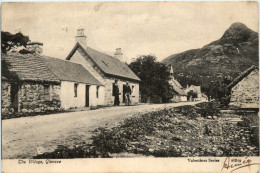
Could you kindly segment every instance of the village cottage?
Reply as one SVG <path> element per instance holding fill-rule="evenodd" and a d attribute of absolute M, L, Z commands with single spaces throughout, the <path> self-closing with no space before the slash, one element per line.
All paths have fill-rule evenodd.
<path fill-rule="evenodd" d="M 32 54 L 28 54 L 24 55 L 15 53 L 10 53 L 6 55 L 2 54 L 2 62 L 5 67 L 5 71 L 2 75 L 2 113 L 7 114 L 15 112 L 21 112 L 25 113 L 29 112 L 44 112 L 70 108 L 95 106 L 104 104 L 104 86 L 81 65 L 71 62 L 54 58 Z"/>
<path fill-rule="evenodd" d="M 201 88 L 200 86 L 190 85 L 188 88 L 188 85 L 185 91 L 188 95 L 188 100 L 191 101 L 195 100 L 199 101 L 203 99 L 205 99 L 205 95 L 204 97 L 203 94 L 201 92 Z M 197 97 L 195 98 L 191 97 L 193 96 L 188 94 L 189 93 L 195 93 Z"/>
<path fill-rule="evenodd" d="M 77 29 L 76 43 L 74 47 L 66 59 L 70 61 L 78 63 L 82 65 L 97 79 L 104 85 L 104 105 L 114 105 L 114 97 L 112 92 L 115 80 L 118 80 L 119 92 L 121 93 L 120 98 L 120 102 L 121 104 L 125 102 L 125 90 L 126 82 L 128 81 L 130 86 L 132 90 L 131 99 L 132 104 L 137 104 L 139 101 L 139 84 L 140 80 L 132 71 L 123 61 L 123 55 L 121 51 L 121 48 L 117 48 L 114 57 L 90 48 L 87 44 L 86 36 L 84 34 L 84 29 Z"/>
<path fill-rule="evenodd" d="M 93 76 L 85 69 L 82 65 L 64 60 L 44 56 L 43 58 L 46 62 L 48 68 L 57 76 L 61 83 L 60 86 L 60 92 L 61 108 L 67 109 L 70 108 L 87 107 L 100 105 L 104 105 L 104 86 Z"/>
<path fill-rule="evenodd" d="M 187 95 L 184 89 L 176 79 L 175 81 L 173 74 L 173 69 L 171 65 L 170 68 L 170 78 L 169 83 L 172 87 L 174 92 L 173 98 L 170 100 L 173 102 L 180 102 L 187 101 Z"/>
<path fill-rule="evenodd" d="M 60 81 L 51 71 L 46 65 L 40 57 L 31 54 L 25 55 L 11 53 L 13 54 L 2 54 L 2 84 L 1 82 L 2 90 L 2 114 L 7 114 L 17 112 L 41 112 L 50 110 L 52 111 L 60 109 Z"/>
<path fill-rule="evenodd" d="M 232 107 L 241 108 L 252 108 L 259 109 L 259 71 L 258 67 L 254 66 L 253 66 L 243 72 L 228 85 L 228 89 L 232 90 L 231 91 L 230 101 L 229 105 Z"/>

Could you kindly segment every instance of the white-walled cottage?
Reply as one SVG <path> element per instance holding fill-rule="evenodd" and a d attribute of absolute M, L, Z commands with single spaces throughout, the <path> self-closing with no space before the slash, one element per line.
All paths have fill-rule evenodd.
<path fill-rule="evenodd" d="M 202 100 L 202 97 L 201 86 L 190 85 L 190 86 L 185 89 L 185 91 L 187 94 L 187 96 L 189 92 L 192 92 L 197 94 L 197 98 L 191 98 L 191 97 L 187 99 L 190 101 L 194 99 L 197 100 Z"/>
<path fill-rule="evenodd" d="M 58 78 L 61 82 L 60 97 L 61 107 L 65 109 L 77 107 L 87 107 L 91 106 L 104 105 L 104 86 L 93 76 L 81 65 L 76 63 L 63 60 L 55 58 L 47 57 L 45 55 L 44 59 L 46 62 L 48 67 Z"/>
<path fill-rule="evenodd" d="M 104 85 L 104 105 L 114 105 L 114 96 L 112 96 L 113 86 L 115 80 L 118 80 L 119 90 L 121 94 L 120 97 L 120 102 L 121 104 L 125 102 L 125 96 L 124 98 L 125 91 L 125 87 L 127 80 L 132 90 L 131 98 L 132 104 L 137 104 L 139 101 L 139 84 L 140 80 L 132 71 L 126 64 L 123 60 L 123 55 L 120 48 L 117 48 L 114 57 L 98 51 L 87 46 L 87 42 L 86 37 L 83 29 L 78 29 L 76 39 L 76 43 L 74 47 L 66 59 L 67 60 L 78 63 L 85 67 L 90 73 Z"/>

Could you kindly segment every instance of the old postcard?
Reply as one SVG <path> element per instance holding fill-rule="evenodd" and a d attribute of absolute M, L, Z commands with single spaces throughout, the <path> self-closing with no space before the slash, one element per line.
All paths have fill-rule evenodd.
<path fill-rule="evenodd" d="M 2 173 L 25 172 L 68 172 L 197 172 L 260 172 L 259 151 L 259 34 L 258 3 L 253 1 L 229 2 L 175 2 L 171 1 L 167 2 L 91 2 L 81 1 L 79 2 L 5 2 L 1 4 L 1 94 L 2 142 L 1 146 L 2 160 Z"/>

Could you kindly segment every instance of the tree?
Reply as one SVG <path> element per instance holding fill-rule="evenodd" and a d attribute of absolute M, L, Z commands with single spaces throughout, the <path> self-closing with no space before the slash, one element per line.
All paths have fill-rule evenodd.
<path fill-rule="evenodd" d="M 231 81 L 232 80 L 225 77 L 221 82 L 219 81 L 215 82 L 210 85 L 210 94 L 211 98 L 213 98 L 219 101 L 222 105 L 227 106 L 229 104 L 230 98 L 230 91 L 227 87 L 228 85 Z"/>
<path fill-rule="evenodd" d="M 13 81 L 18 81 L 19 78 L 18 77 L 17 73 L 13 71 L 11 71 L 9 70 L 10 66 L 11 65 L 7 62 L 6 61 L 5 59 L 1 59 L 1 69 L 2 77 L 8 78 L 8 80 Z"/>
<path fill-rule="evenodd" d="M 25 36 L 21 33 L 20 32 L 15 34 L 10 34 L 12 33 L 2 31 L 1 34 L 1 47 L 2 53 L 5 53 L 11 50 L 13 48 L 20 47 L 24 46 L 25 48 L 27 44 L 30 40 L 28 36 Z"/>
<path fill-rule="evenodd" d="M 143 55 L 139 57 L 135 60 L 136 61 L 131 62 L 129 66 L 132 71 L 141 79 L 140 88 L 141 98 L 142 102 L 152 102 L 157 103 L 164 102 L 169 102 L 170 100 L 173 96 L 173 90 L 171 85 L 169 84 L 170 74 L 166 65 L 157 61 L 156 62 L 156 57 L 151 55 Z"/>

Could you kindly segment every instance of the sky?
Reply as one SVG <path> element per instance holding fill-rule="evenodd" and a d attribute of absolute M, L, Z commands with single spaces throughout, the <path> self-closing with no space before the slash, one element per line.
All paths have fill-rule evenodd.
<path fill-rule="evenodd" d="M 17 2 L 2 3 L 2 31 L 7 31 L 13 33 L 20 31 L 25 35 L 29 36 L 31 41 L 38 41 L 43 43 L 43 54 L 58 58 L 65 59 L 75 45 L 75 39 L 77 28 L 83 28 L 87 37 L 87 46 L 111 55 L 114 53 L 116 48 L 121 48 L 125 58 L 129 62 L 140 55 L 155 55 L 159 61 L 173 54 L 180 53 L 186 50 L 200 48 L 207 44 L 220 38 L 233 22 L 239 22 L 243 23 L 252 30 L 258 32 L 258 7 L 256 2 L 201 2 L 159 2 Z"/>

